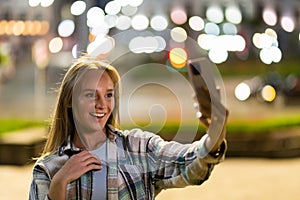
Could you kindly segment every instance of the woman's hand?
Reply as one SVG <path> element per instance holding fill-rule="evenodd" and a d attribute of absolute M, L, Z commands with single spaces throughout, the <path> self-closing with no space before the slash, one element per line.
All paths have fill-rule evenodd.
<path fill-rule="evenodd" d="M 198 103 L 196 109 L 197 109 L 199 114 L 198 117 L 201 122 L 208 128 L 207 133 L 208 133 L 208 137 L 206 141 L 206 147 L 211 151 L 209 152 L 213 153 L 218 150 L 219 147 L 222 143 L 226 136 L 226 125 L 228 117 L 229 111 L 222 105 L 221 100 L 216 98 L 220 98 L 219 92 L 220 93 L 219 89 L 217 87 L 218 94 L 215 96 L 211 96 L 207 87 L 203 87 L 201 88 L 197 88 L 202 91 L 198 91 L 199 94 L 196 99 Z M 214 108 L 214 112 L 212 111 Z"/>
<path fill-rule="evenodd" d="M 94 170 L 98 170 L 102 169 L 102 164 L 98 157 L 93 154 L 92 154 L 85 150 L 79 153 L 72 156 L 62 167 L 54 176 L 51 182 L 49 190 L 49 196 L 52 200 L 55 199 L 66 199 L 66 188 L 69 183 L 77 179 L 84 174 L 89 171 Z"/>

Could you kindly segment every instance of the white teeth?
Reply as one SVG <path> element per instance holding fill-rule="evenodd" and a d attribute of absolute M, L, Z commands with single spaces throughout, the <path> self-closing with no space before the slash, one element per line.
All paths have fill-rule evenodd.
<path fill-rule="evenodd" d="M 105 114 L 103 113 L 91 113 L 92 116 L 99 117 L 104 117 Z"/>

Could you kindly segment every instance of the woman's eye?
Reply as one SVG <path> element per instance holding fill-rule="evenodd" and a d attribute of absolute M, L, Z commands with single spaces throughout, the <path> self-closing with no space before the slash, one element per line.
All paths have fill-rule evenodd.
<path fill-rule="evenodd" d="M 95 98 L 96 97 L 94 93 L 88 93 L 84 95 L 87 97 L 90 98 Z"/>
<path fill-rule="evenodd" d="M 107 98 L 112 98 L 113 97 L 113 93 L 109 93 L 107 94 L 106 95 Z"/>

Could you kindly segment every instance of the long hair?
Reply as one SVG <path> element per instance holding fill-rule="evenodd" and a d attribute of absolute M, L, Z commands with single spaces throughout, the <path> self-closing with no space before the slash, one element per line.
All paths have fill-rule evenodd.
<path fill-rule="evenodd" d="M 42 153 L 42 156 L 49 154 L 54 154 L 58 148 L 67 142 L 68 136 L 75 133 L 75 125 L 73 117 L 72 108 L 72 104 L 73 90 L 77 82 L 87 70 L 102 70 L 108 73 L 113 82 L 114 86 L 115 100 L 115 106 L 113 111 L 106 124 L 110 124 L 115 127 L 119 129 L 119 104 L 120 88 L 119 84 L 120 82 L 120 78 L 119 74 L 115 68 L 106 62 L 98 59 L 85 56 L 83 56 L 76 61 L 68 70 L 65 75 L 60 86 L 54 111 L 50 126 L 48 137 Z"/>

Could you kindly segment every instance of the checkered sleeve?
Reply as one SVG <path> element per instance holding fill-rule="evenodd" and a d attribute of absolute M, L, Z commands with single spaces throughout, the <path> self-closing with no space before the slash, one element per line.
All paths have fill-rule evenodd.
<path fill-rule="evenodd" d="M 200 140 L 195 142 L 191 144 L 181 144 L 177 142 L 171 141 L 169 142 L 164 140 L 158 136 L 155 136 L 150 139 L 148 144 L 149 158 L 149 162 L 152 166 L 156 189 L 162 189 L 180 187 L 184 187 L 188 185 L 199 185 L 208 179 L 215 164 L 217 164 L 223 160 L 226 150 L 226 141 L 224 141 L 221 148 L 223 152 L 219 152 L 218 156 L 210 155 L 204 144 L 207 137 L 203 136 Z"/>

